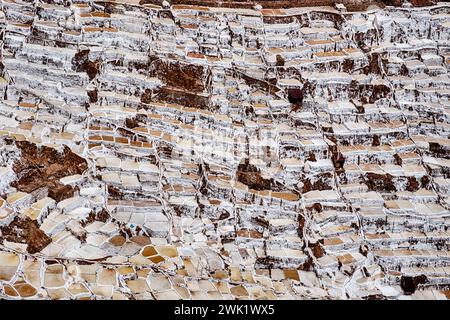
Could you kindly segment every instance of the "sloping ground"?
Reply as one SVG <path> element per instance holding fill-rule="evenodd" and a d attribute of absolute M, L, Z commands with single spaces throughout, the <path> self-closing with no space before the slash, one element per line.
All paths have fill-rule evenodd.
<path fill-rule="evenodd" d="M 396 2 L 355 12 L 329 7 L 308 8 L 284 7 L 280 1 L 263 1 L 264 9 L 256 7 L 218 8 L 203 0 L 199 6 L 131 1 L 66 1 L 1 1 L 0 21 L 1 48 L 0 157 L 0 298 L 79 299 L 305 299 L 320 298 L 343 299 L 445 299 L 450 297 L 450 152 L 449 127 L 450 5 L 413 2 L 416 7 Z M 359 6 L 370 1 L 351 1 Z"/>

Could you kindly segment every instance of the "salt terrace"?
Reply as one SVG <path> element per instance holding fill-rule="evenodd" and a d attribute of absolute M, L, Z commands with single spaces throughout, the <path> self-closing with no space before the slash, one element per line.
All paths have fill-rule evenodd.
<path fill-rule="evenodd" d="M 443 299 L 450 298 L 450 80 L 450 3 L 425 1 L 346 1 L 333 7 L 328 0 L 310 3 L 329 6 L 301 7 L 307 1 L 261 1 L 262 6 L 250 1 L 241 6 L 226 0 L 221 7 L 213 1 L 36 1 L 2 0 L 0 15 L 1 52 L 0 103 L 0 299 Z"/>

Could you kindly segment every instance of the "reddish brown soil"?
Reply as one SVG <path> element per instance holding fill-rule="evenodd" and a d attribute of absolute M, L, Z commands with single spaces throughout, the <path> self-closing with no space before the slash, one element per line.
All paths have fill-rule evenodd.
<path fill-rule="evenodd" d="M 89 60 L 89 50 L 83 50 L 78 52 L 77 52 L 74 57 L 72 62 L 74 66 L 75 71 L 80 72 L 86 72 L 90 80 L 91 80 L 96 77 L 97 74 L 99 73 L 100 61 L 93 61 Z"/>
<path fill-rule="evenodd" d="M 365 183 L 370 191 L 393 192 L 397 191 L 395 186 L 393 182 L 393 176 L 389 174 L 385 174 L 367 173 L 366 176 Z"/>
<path fill-rule="evenodd" d="M 298 215 L 298 224 L 297 233 L 300 238 L 303 238 L 304 233 L 303 235 L 304 230 L 305 222 L 306 221 L 304 216 L 302 215 Z"/>
<path fill-rule="evenodd" d="M 341 152 L 333 152 L 332 157 L 332 161 L 334 166 L 337 172 L 338 171 L 342 171 L 345 161 L 345 159 Z"/>
<path fill-rule="evenodd" d="M 251 189 L 260 191 L 265 190 L 269 190 L 280 191 L 281 186 L 272 179 L 266 179 L 262 177 L 258 169 L 254 166 L 250 164 L 248 159 L 245 159 L 244 162 L 239 165 L 236 175 L 237 180 L 242 183 L 246 185 Z"/>
<path fill-rule="evenodd" d="M 151 75 L 160 79 L 167 85 L 172 87 L 186 90 L 192 92 L 202 92 L 205 88 L 203 81 L 204 74 L 205 72 L 203 67 L 199 65 L 193 65 L 165 62 L 158 59 L 151 62 L 150 73 Z"/>
<path fill-rule="evenodd" d="M 318 191 L 328 190 L 332 189 L 332 183 L 333 175 L 330 173 L 325 173 L 317 175 L 314 179 L 314 182 L 312 183 L 310 178 L 301 178 L 299 179 L 303 182 L 302 193 L 306 193 L 312 190 L 320 190 Z"/>
<path fill-rule="evenodd" d="M 37 222 L 38 221 L 34 221 L 27 217 L 22 217 L 16 216 L 14 220 L 7 226 L 5 226 L 0 229 L 2 237 L 1 238 L 8 241 L 18 243 L 27 243 L 27 251 L 32 254 L 40 251 L 48 245 L 52 240 L 43 231 L 39 229 Z"/>
<path fill-rule="evenodd" d="M 87 161 L 72 152 L 69 147 L 65 146 L 62 154 L 55 149 L 45 146 L 39 147 L 32 143 L 23 141 L 16 141 L 16 145 L 21 151 L 21 159 L 14 163 L 13 169 L 18 178 L 12 184 L 17 190 L 29 193 L 42 188 L 46 188 L 49 196 L 58 201 L 71 197 L 77 189 L 68 185 L 61 184 L 59 180 L 64 177 L 77 174 L 82 174 L 87 168 Z"/>
<path fill-rule="evenodd" d="M 209 98 L 204 96 L 189 92 L 190 91 L 180 90 L 176 88 L 168 87 L 164 87 L 154 91 L 155 96 L 155 100 L 161 102 L 172 103 L 198 109 L 209 110 Z M 142 102 L 146 102 L 144 98 L 148 100 L 148 96 L 144 97 L 145 93 L 141 99 Z"/>
<path fill-rule="evenodd" d="M 101 210 L 101 211 L 97 213 L 91 212 L 87 218 L 87 219 L 81 222 L 81 224 L 83 227 L 93 222 L 97 221 L 106 222 L 109 220 L 110 216 L 108 212 L 104 209 Z"/>
<path fill-rule="evenodd" d="M 216 7 L 243 8 L 253 8 L 256 4 L 260 4 L 263 8 L 278 9 L 296 7 L 332 6 L 335 3 L 342 3 L 346 6 L 348 10 L 359 11 L 367 10 L 370 5 L 377 5 L 382 8 L 387 5 L 392 6 L 401 6 L 405 0 L 362 0 L 358 1 L 350 0 L 342 0 L 338 1 L 328 0 L 314 0 L 310 1 L 298 0 L 263 0 L 259 1 L 251 0 L 225 0 L 221 1 L 213 0 L 170 0 L 169 2 L 174 5 L 190 5 Z M 432 0 L 410 0 L 410 4 L 417 7 L 433 5 L 436 2 Z M 139 4 L 161 4 L 163 0 L 141 0 Z"/>
<path fill-rule="evenodd" d="M 324 254 L 325 253 L 320 243 L 315 243 L 311 244 L 310 242 L 309 246 L 312 250 L 315 257 L 318 258 L 322 257 Z"/>
<path fill-rule="evenodd" d="M 427 277 L 425 275 L 422 275 L 413 277 L 409 276 L 402 276 L 401 278 L 400 285 L 406 295 L 410 295 L 414 293 L 419 285 L 427 283 L 428 281 Z"/>
<path fill-rule="evenodd" d="M 416 191 L 420 188 L 420 184 L 419 183 L 415 177 L 408 177 L 408 181 L 406 186 L 406 190 L 411 192 L 415 192 Z"/>
<path fill-rule="evenodd" d="M 170 4 L 186 4 L 202 6 L 240 8 L 253 8 L 256 4 L 260 4 L 264 8 L 278 9 L 295 7 L 316 6 L 331 6 L 337 1 L 325 0 L 314 0 L 310 1 L 298 0 L 263 0 L 259 1 L 247 0 L 227 0 L 223 1 L 211 0 L 171 0 Z M 366 10 L 369 5 L 373 4 L 377 4 L 380 6 L 384 6 L 384 1 L 378 1 L 364 0 L 358 1 L 346 0 L 342 0 L 338 3 L 344 3 L 348 9 L 355 10 Z"/>

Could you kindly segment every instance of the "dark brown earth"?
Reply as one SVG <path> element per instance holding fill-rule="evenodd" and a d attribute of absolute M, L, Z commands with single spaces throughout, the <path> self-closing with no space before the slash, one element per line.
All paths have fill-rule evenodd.
<path fill-rule="evenodd" d="M 367 245 L 365 244 L 361 244 L 363 245 L 360 245 L 359 250 L 359 254 L 360 252 L 363 256 L 367 257 L 368 253 L 369 253 L 369 249 Z"/>
<path fill-rule="evenodd" d="M 300 270 L 307 271 L 313 271 L 314 266 L 314 262 L 312 258 L 312 257 L 309 256 L 306 261 L 301 265 L 300 265 L 298 269 Z"/>
<path fill-rule="evenodd" d="M 89 50 L 82 50 L 78 52 L 77 52 L 74 57 L 72 62 L 74 66 L 75 71 L 80 72 L 86 72 L 90 80 L 91 80 L 96 77 L 96 76 L 99 72 L 100 61 L 93 61 L 89 60 Z"/>
<path fill-rule="evenodd" d="M 365 104 L 369 103 L 371 104 L 382 98 L 387 98 L 391 91 L 391 90 L 388 86 L 384 85 L 360 84 L 353 80 L 350 86 L 349 94 L 350 98 L 355 100 L 360 101 Z"/>
<path fill-rule="evenodd" d="M 382 74 L 382 65 L 380 65 L 380 54 L 376 53 L 372 53 L 368 56 L 369 60 L 369 64 L 367 66 L 363 68 L 363 72 L 366 74 L 371 74 L 369 73 L 380 75 Z M 360 34 L 364 39 L 365 34 L 361 33 Z"/>
<path fill-rule="evenodd" d="M 237 70 L 233 70 L 233 77 L 241 78 L 241 79 L 245 81 L 246 85 L 250 86 L 251 88 L 258 89 L 273 95 L 274 94 L 279 91 L 278 87 L 275 84 L 265 80 L 257 79 Z"/>
<path fill-rule="evenodd" d="M 414 177 L 408 177 L 407 185 L 406 186 L 406 190 L 412 192 L 414 192 L 420 189 L 420 185 L 416 178 Z"/>
<path fill-rule="evenodd" d="M 303 235 L 305 225 L 305 221 L 306 221 L 304 216 L 300 214 L 298 216 L 298 224 L 297 233 L 300 238 L 303 238 L 304 234 Z"/>
<path fill-rule="evenodd" d="M 317 202 L 315 203 L 311 206 L 307 206 L 306 209 L 312 213 L 314 214 L 315 213 L 319 213 L 323 211 L 323 208 L 321 204 Z"/>
<path fill-rule="evenodd" d="M 256 4 L 260 4 L 264 9 L 275 9 L 297 7 L 327 6 L 331 6 L 336 3 L 336 1 L 328 0 L 314 0 L 310 1 L 298 0 L 263 0 L 259 1 L 251 0 L 225 0 L 221 1 L 211 0 L 170 0 L 169 3 L 173 5 L 191 5 L 215 7 L 242 8 L 253 8 Z M 337 3 L 342 3 L 350 10 L 366 10 L 371 5 L 378 5 L 379 7 L 390 6 L 400 7 L 406 0 L 362 0 L 358 1 L 348 0 L 342 0 Z M 410 0 L 409 2 L 416 7 L 420 7 L 432 5 L 437 2 L 432 0 Z M 161 5 L 163 0 L 141 0 L 139 4 L 152 4 Z"/>
<path fill-rule="evenodd" d="M 209 110 L 209 98 L 203 95 L 199 95 L 194 93 L 176 88 L 166 86 L 162 88 L 155 90 L 153 93 L 155 97 L 155 101 L 161 102 L 172 103 L 185 106 L 187 107 L 201 109 L 205 110 Z M 140 100 L 145 103 L 144 96 Z"/>
<path fill-rule="evenodd" d="M 380 146 L 380 139 L 378 135 L 374 135 L 372 141 L 372 146 Z"/>
<path fill-rule="evenodd" d="M 422 188 L 426 188 L 426 190 L 429 186 L 430 182 L 430 178 L 428 176 L 424 175 L 420 180 L 421 186 Z"/>
<path fill-rule="evenodd" d="M 309 246 L 312 250 L 313 254 L 316 258 L 319 258 L 323 256 L 325 252 L 324 251 L 320 243 L 316 242 L 318 243 L 310 243 Z"/>
<path fill-rule="evenodd" d="M 296 111 L 300 109 L 303 101 L 303 92 L 301 89 L 295 88 L 293 88 L 288 90 L 288 101 L 292 104 L 294 105 L 292 109 L 294 111 Z"/>
<path fill-rule="evenodd" d="M 151 77 L 156 77 L 162 81 L 164 85 L 163 87 L 155 90 L 146 89 L 141 98 L 141 102 L 147 104 L 153 101 L 169 103 L 173 103 L 189 107 L 203 109 L 209 109 L 209 98 L 205 95 L 200 95 L 200 93 L 205 92 L 206 86 L 205 82 L 208 76 L 208 70 L 201 65 L 187 64 L 176 62 L 164 61 L 155 56 L 150 56 L 148 62 L 144 63 L 132 63 L 129 67 L 130 71 L 134 70 Z"/>
<path fill-rule="evenodd" d="M 8 241 L 18 243 L 27 243 L 27 251 L 32 254 L 39 252 L 49 244 L 52 242 L 51 238 L 46 235 L 43 231 L 39 229 L 38 223 L 25 216 L 16 216 L 14 220 L 8 225 L 1 228 L 0 227 L 0 231 L 2 236 L 1 238 Z"/>
<path fill-rule="evenodd" d="M 141 102 L 147 104 L 148 104 L 152 102 L 152 91 L 150 89 L 146 89 L 142 95 L 141 98 Z"/>
<path fill-rule="evenodd" d="M 48 195 L 51 199 L 52 198 L 58 202 L 68 198 L 73 197 L 76 191 L 78 191 L 78 187 L 73 187 L 69 185 L 64 185 L 57 183 L 56 183 L 54 187 L 48 189 Z"/>
<path fill-rule="evenodd" d="M 139 114 L 131 118 L 127 118 L 125 121 L 125 124 L 127 128 L 132 129 L 139 127 L 141 122 L 145 124 L 147 120 L 147 117 L 144 115 Z"/>
<path fill-rule="evenodd" d="M 161 80 L 164 84 L 166 86 L 197 93 L 205 90 L 205 86 L 204 79 L 207 75 L 207 71 L 203 66 L 178 62 L 165 61 L 155 56 L 150 56 L 148 62 L 144 63 L 139 63 L 135 62 L 130 64 L 128 67 L 129 71 L 137 71 L 150 77 L 156 77 Z"/>
<path fill-rule="evenodd" d="M 87 218 L 81 222 L 81 224 L 84 228 L 87 225 L 96 221 L 106 222 L 109 220 L 110 216 L 108 212 L 104 209 L 103 208 L 100 212 L 96 213 L 95 212 L 91 212 Z"/>
<path fill-rule="evenodd" d="M 166 62 L 155 57 L 150 66 L 150 73 L 151 75 L 160 79 L 168 86 L 186 90 L 192 92 L 201 92 L 206 88 L 203 82 L 203 78 L 205 75 L 205 71 L 203 67 L 199 65 L 192 65 L 177 63 Z"/>
<path fill-rule="evenodd" d="M 365 300 L 386 300 L 388 299 L 384 296 L 380 294 L 372 294 L 374 295 L 369 295 L 365 297 L 362 298 Z"/>
<path fill-rule="evenodd" d="M 236 174 L 236 179 L 240 182 L 246 185 L 251 189 L 259 191 L 266 190 L 280 191 L 282 186 L 278 183 L 277 183 L 272 179 L 266 179 L 262 177 L 260 171 L 254 166 L 250 164 L 248 159 L 245 159 L 238 167 Z"/>
<path fill-rule="evenodd" d="M 191 5 L 215 7 L 227 7 L 252 8 L 257 4 L 261 5 L 264 9 L 275 9 L 297 7 L 329 6 L 332 6 L 336 3 L 341 3 L 345 5 L 348 10 L 357 11 L 367 10 L 370 5 L 376 5 L 382 8 L 386 6 L 393 6 L 400 7 L 406 0 L 359 0 L 361 1 L 347 0 L 336 1 L 330 0 L 314 0 L 310 1 L 298 0 L 263 0 L 259 1 L 249 0 L 225 0 L 221 1 L 213 0 L 171 0 L 168 2 L 174 5 Z M 437 1 L 429 0 L 410 0 L 410 2 L 413 6 L 417 7 L 433 5 Z M 149 3 L 161 5 L 162 0 L 141 0 L 141 4 Z"/>
<path fill-rule="evenodd" d="M 441 145 L 439 143 L 433 142 L 429 142 L 429 150 L 433 157 L 440 157 L 448 159 L 450 159 L 450 150 L 445 148 Z"/>
<path fill-rule="evenodd" d="M 345 161 L 345 157 L 339 152 L 334 152 L 332 156 L 332 161 L 334 166 L 337 172 L 338 171 L 342 171 Z"/>
<path fill-rule="evenodd" d="M 429 6 L 433 5 L 437 3 L 437 1 L 433 0 L 410 0 L 410 2 L 413 6 L 418 7 Z"/>
<path fill-rule="evenodd" d="M 315 177 L 313 182 L 312 183 L 310 178 L 307 178 L 303 177 L 299 180 L 303 182 L 302 193 L 306 193 L 312 190 L 316 190 L 320 191 L 333 189 L 332 188 L 333 180 L 333 175 L 330 173 L 322 173 L 324 174 L 320 174 Z"/>
<path fill-rule="evenodd" d="M 95 90 L 87 91 L 87 92 L 89 99 L 90 102 L 92 103 L 96 103 L 98 100 L 98 89 L 93 89 Z"/>
<path fill-rule="evenodd" d="M 394 192 L 397 191 L 393 181 L 393 176 L 389 174 L 385 174 L 367 173 L 365 176 L 365 183 L 370 191 L 386 192 L 386 191 L 390 192 Z"/>
<path fill-rule="evenodd" d="M 310 1 L 298 0 L 263 0 L 259 1 L 247 0 L 227 0 L 223 1 L 211 0 L 170 0 L 169 2 L 174 5 L 178 4 L 182 5 L 183 4 L 216 7 L 229 7 L 252 8 L 257 4 L 261 5 L 264 8 L 278 9 L 283 8 L 297 7 L 314 6 L 330 6 L 337 2 L 336 1 L 326 0 L 314 0 Z M 348 9 L 355 10 L 366 10 L 369 5 L 374 4 L 384 7 L 386 0 L 373 1 L 369 0 L 354 1 L 350 0 L 342 0 L 338 2 L 346 5 Z M 141 2 L 153 2 L 157 0 L 143 0 Z"/>
<path fill-rule="evenodd" d="M 285 59 L 280 55 L 276 55 L 276 66 L 284 66 L 285 64 Z"/>
<path fill-rule="evenodd" d="M 394 154 L 394 163 L 397 165 L 401 166 L 403 162 L 401 158 L 398 154 Z"/>
<path fill-rule="evenodd" d="M 59 152 L 55 149 L 44 146 L 39 147 L 33 143 L 22 141 L 16 141 L 16 145 L 21 151 L 21 158 L 13 164 L 13 169 L 19 179 L 10 184 L 20 191 L 30 193 L 36 190 L 44 188 L 47 189 L 48 196 L 58 201 L 71 197 L 77 189 L 68 185 L 61 184 L 59 180 L 64 177 L 77 174 L 81 174 L 88 168 L 86 160 L 75 154 L 71 151 L 69 147 L 65 146 L 63 152 Z"/>
<path fill-rule="evenodd" d="M 425 284 L 428 280 L 426 276 L 425 275 L 422 275 L 413 277 L 409 276 L 402 276 L 400 281 L 400 285 L 402 289 L 406 295 L 410 295 L 414 293 L 419 285 L 421 284 Z"/>

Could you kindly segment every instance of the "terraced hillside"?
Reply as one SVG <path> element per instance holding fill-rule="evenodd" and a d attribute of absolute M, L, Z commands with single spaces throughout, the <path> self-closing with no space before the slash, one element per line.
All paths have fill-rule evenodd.
<path fill-rule="evenodd" d="M 346 6 L 286 7 L 279 1 L 247 1 L 245 5 L 212 5 L 210 1 L 97 1 L 79 0 L 35 1 L 1 0 L 0 127 L 0 298 L 19 299 L 450 299 L 450 3 L 425 1 L 343 1 Z"/>

